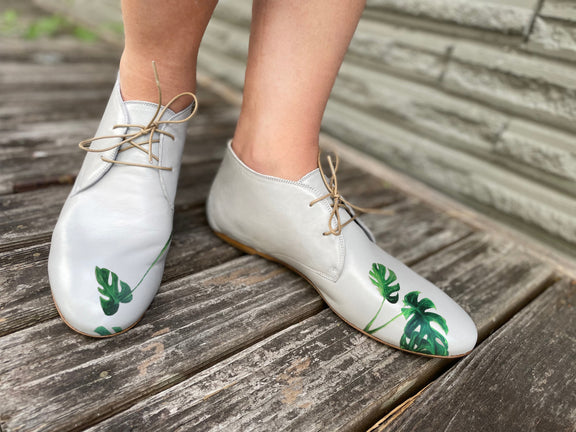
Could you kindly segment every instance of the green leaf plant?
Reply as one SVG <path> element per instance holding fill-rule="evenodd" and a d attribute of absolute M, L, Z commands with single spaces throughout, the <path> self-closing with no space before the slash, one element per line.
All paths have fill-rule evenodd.
<path fill-rule="evenodd" d="M 119 279 L 117 274 L 105 268 L 95 267 L 95 274 L 97 282 L 101 286 L 97 289 L 101 295 L 100 300 L 101 306 L 104 313 L 109 316 L 114 315 L 118 310 L 121 303 L 129 303 L 133 298 L 133 293 L 141 284 L 152 268 L 167 250 L 171 240 L 171 235 L 159 254 L 153 262 L 148 268 L 136 286 L 131 290 L 129 284 Z"/>

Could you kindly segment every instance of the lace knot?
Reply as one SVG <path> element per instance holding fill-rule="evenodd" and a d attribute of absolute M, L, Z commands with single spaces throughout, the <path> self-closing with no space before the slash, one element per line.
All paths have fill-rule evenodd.
<path fill-rule="evenodd" d="M 153 165 L 153 161 L 159 162 L 159 157 L 153 154 L 152 149 L 154 143 L 158 143 L 160 139 L 154 139 L 154 134 L 159 134 L 167 136 L 175 141 L 175 136 L 167 131 L 161 129 L 162 125 L 167 124 L 184 123 L 193 117 L 197 111 L 198 105 L 196 96 L 190 92 L 184 92 L 179 94 L 174 97 L 163 107 L 161 106 L 162 96 L 161 88 L 155 62 L 152 62 L 156 84 L 158 91 L 158 104 L 154 115 L 147 125 L 127 124 L 118 124 L 113 126 L 113 129 L 124 128 L 128 130 L 136 128 L 136 132 L 123 134 L 94 137 L 80 142 L 78 147 L 88 152 L 105 152 L 117 148 L 119 153 L 134 148 L 144 152 L 148 155 L 148 160 L 149 164 L 143 164 L 114 160 L 101 156 L 102 161 L 110 163 L 151 168 L 155 169 L 172 171 L 172 167 L 166 167 L 158 165 Z M 175 101 L 184 96 L 191 96 L 193 100 L 193 107 L 192 111 L 186 118 L 179 120 L 161 120 L 166 111 Z M 103 139 L 112 139 L 117 138 L 122 139 L 118 143 L 102 149 L 94 149 L 90 147 L 92 142 Z M 139 138 L 149 136 L 144 141 L 136 142 Z"/>
<path fill-rule="evenodd" d="M 327 198 L 332 199 L 331 208 L 332 208 L 328 222 L 328 231 L 324 232 L 323 235 L 340 235 L 344 227 L 354 221 L 358 216 L 355 212 L 366 213 L 378 213 L 383 212 L 380 210 L 360 207 L 352 204 L 342 197 L 338 189 L 338 180 L 336 174 L 339 164 L 339 158 L 336 153 L 334 162 L 331 156 L 327 155 L 327 159 L 330 170 L 330 178 L 327 177 L 322 166 L 321 159 L 321 152 L 318 153 L 318 165 L 322 180 L 328 191 L 328 193 L 310 202 L 310 207 Z M 350 217 L 347 221 L 342 222 L 339 211 L 341 208 L 347 211 Z"/>

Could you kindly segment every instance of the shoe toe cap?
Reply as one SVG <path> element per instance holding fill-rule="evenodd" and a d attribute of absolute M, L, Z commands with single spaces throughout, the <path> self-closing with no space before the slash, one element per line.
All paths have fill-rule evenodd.
<path fill-rule="evenodd" d="M 110 336 L 130 328 L 137 322 L 145 311 L 148 305 L 130 305 L 115 301 L 106 296 L 101 295 L 98 290 L 98 284 L 95 279 L 91 280 L 84 274 L 90 274 L 94 276 L 94 270 L 77 268 L 73 271 L 61 265 L 56 260 L 49 260 L 49 276 L 53 300 L 62 319 L 70 328 L 79 333 L 94 337 Z M 101 299 L 108 301 L 112 308 L 117 310 L 110 316 L 105 312 Z"/>
<path fill-rule="evenodd" d="M 94 337 L 110 336 L 125 330 L 137 323 L 149 306 L 160 285 L 163 272 L 166 246 L 161 256 L 156 255 L 163 245 L 147 248 L 141 248 L 130 253 L 120 246 L 108 245 L 105 251 L 87 247 L 79 249 L 78 242 L 68 242 L 55 230 L 48 262 L 48 271 L 52 295 L 59 313 L 67 325 L 77 332 Z"/>
<path fill-rule="evenodd" d="M 458 318 L 453 320 L 450 330 L 447 336 L 450 356 L 462 356 L 468 354 L 476 345 L 478 337 L 477 327 L 471 317 L 462 310 Z"/>

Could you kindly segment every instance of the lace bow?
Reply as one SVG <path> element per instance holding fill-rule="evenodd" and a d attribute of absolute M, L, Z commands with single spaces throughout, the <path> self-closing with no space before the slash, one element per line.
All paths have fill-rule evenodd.
<path fill-rule="evenodd" d="M 184 123 L 193 117 L 197 111 L 198 105 L 196 96 L 190 92 L 184 92 L 177 95 L 173 98 L 163 107 L 161 106 L 162 96 L 161 88 L 155 62 L 152 62 L 156 84 L 158 91 L 158 102 L 155 114 L 147 125 L 123 124 L 114 125 L 112 129 L 123 128 L 135 128 L 140 129 L 133 133 L 95 137 L 80 142 L 78 147 L 88 152 L 105 152 L 117 148 L 122 152 L 130 149 L 135 148 L 144 152 L 148 155 L 148 160 L 151 164 L 143 164 L 114 160 L 101 156 L 101 159 L 106 162 L 134 166 L 138 166 L 171 171 L 172 167 L 166 167 L 152 164 L 153 159 L 158 163 L 160 158 L 152 153 L 152 143 L 159 143 L 159 139 L 154 139 L 154 134 L 161 134 L 169 137 L 173 140 L 175 139 L 174 135 L 159 128 L 164 124 Z M 190 115 L 181 120 L 160 120 L 166 111 L 175 101 L 184 96 L 191 96 L 193 99 L 193 109 Z M 121 138 L 120 142 L 111 146 L 100 149 L 94 149 L 90 148 L 91 143 L 99 139 Z M 136 140 L 147 135 L 149 135 L 146 141 L 136 142 Z M 128 146 L 123 147 L 126 143 Z"/>
<path fill-rule="evenodd" d="M 324 183 L 329 192 L 325 195 L 314 200 L 308 205 L 312 206 L 321 201 L 327 198 L 331 198 L 332 202 L 331 206 L 332 208 L 328 223 L 328 230 L 322 234 L 327 235 L 340 235 L 344 227 L 354 221 L 358 216 L 355 212 L 366 213 L 379 213 L 383 214 L 388 212 L 377 209 L 364 208 L 352 204 L 341 196 L 338 190 L 338 180 L 336 174 L 339 164 L 339 158 L 336 153 L 334 163 L 331 156 L 327 155 L 327 159 L 331 174 L 329 180 L 327 177 L 322 166 L 321 159 L 321 152 L 318 153 L 318 165 L 321 176 Z M 345 209 L 351 217 L 343 224 L 340 215 L 340 208 Z M 336 227 L 332 227 L 334 219 Z"/>

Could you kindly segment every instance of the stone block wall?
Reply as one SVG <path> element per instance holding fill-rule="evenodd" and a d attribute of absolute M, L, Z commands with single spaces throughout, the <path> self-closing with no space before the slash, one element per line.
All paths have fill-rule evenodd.
<path fill-rule="evenodd" d="M 576 0 L 369 0 L 341 70 L 325 115 L 324 128 L 327 133 L 444 192 L 487 214 L 534 236 L 576 257 Z M 200 56 L 200 69 L 240 89 L 243 83 L 251 10 L 251 0 L 221 0 L 206 34 Z M 41 2 L 70 4 L 70 0 L 35 0 Z"/>

